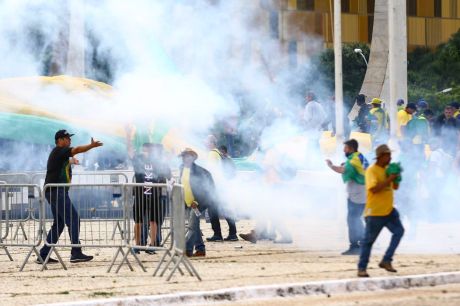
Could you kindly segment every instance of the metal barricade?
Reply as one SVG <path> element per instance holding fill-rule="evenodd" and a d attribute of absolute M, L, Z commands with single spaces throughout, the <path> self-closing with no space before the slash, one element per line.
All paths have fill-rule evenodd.
<path fill-rule="evenodd" d="M 41 244 L 42 234 L 42 227 L 43 225 L 41 221 L 37 222 L 31 218 L 31 210 L 35 203 L 41 201 L 41 191 L 38 185 L 26 184 L 2 184 L 0 187 L 0 247 L 5 250 L 10 260 L 13 260 L 6 247 L 15 247 L 30 248 L 24 261 L 20 268 L 21 272 L 34 251 L 37 256 L 37 260 L 42 261 L 36 248 Z"/>
<path fill-rule="evenodd" d="M 0 181 L 3 181 L 7 183 L 8 184 L 31 184 L 30 177 L 30 175 L 26 173 L 0 173 Z"/>
<path fill-rule="evenodd" d="M 74 248 L 83 247 L 116 248 L 124 254 L 123 248 L 129 239 L 129 230 L 126 224 L 123 184 L 46 184 L 42 194 L 42 221 L 46 229 L 50 229 L 48 233 L 49 241 L 45 238 L 45 244 L 51 248 L 41 270 L 45 268 L 50 256 L 54 252 L 64 269 L 67 269 L 56 247 L 70 247 Z M 61 235 L 66 225 L 69 235 Z M 132 271 L 132 266 L 128 263 Z"/>
<path fill-rule="evenodd" d="M 41 219 L 44 227 L 50 228 L 45 244 L 50 249 L 41 269 L 45 269 L 50 256 L 54 252 L 63 268 L 67 269 L 57 249 L 63 247 L 77 248 L 81 247 L 114 248 L 115 252 L 107 271 L 109 273 L 121 254 L 121 259 L 116 270 L 117 273 L 125 263 L 133 271 L 133 267 L 127 258 L 131 255 L 145 273 L 145 268 L 137 255 L 140 251 L 153 252 L 160 251 L 164 253 L 157 265 L 154 276 L 160 272 L 160 268 L 165 264 L 162 271 L 159 275 L 163 276 L 172 263 L 171 272 L 167 278 L 168 282 L 176 271 L 184 274 L 180 267 L 181 262 L 190 274 L 199 277 L 195 270 L 184 254 L 185 243 L 183 191 L 181 186 L 170 187 L 166 184 L 133 184 L 49 184 L 45 186 L 42 194 L 41 211 Z M 165 216 L 170 218 L 172 226 L 169 226 L 167 236 L 162 232 L 161 228 Z M 142 238 L 141 233 L 142 224 L 148 222 L 150 226 L 150 234 Z M 46 206 L 52 206 L 55 210 L 50 214 L 45 210 Z M 166 244 L 161 241 L 169 235 L 171 243 Z M 64 230 L 64 224 L 68 229 L 69 235 L 61 235 Z M 86 194 L 99 194 L 99 197 L 88 198 Z M 106 201 L 111 193 L 112 201 Z M 53 214 L 59 216 L 54 221 Z M 179 232 L 175 235 L 176 225 Z M 173 212 L 169 217 L 168 212 Z"/>

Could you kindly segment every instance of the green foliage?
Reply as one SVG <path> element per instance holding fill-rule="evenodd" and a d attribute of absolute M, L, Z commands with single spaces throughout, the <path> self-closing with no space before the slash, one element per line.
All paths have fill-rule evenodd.
<path fill-rule="evenodd" d="M 431 109 L 436 113 L 441 112 L 444 106 L 454 101 L 460 102 L 460 30 L 444 44 L 438 46 L 435 51 L 427 48 L 417 48 L 408 54 L 408 99 L 412 102 L 416 102 L 422 98 L 429 103 Z M 369 54 L 369 49 L 367 45 L 358 43 L 343 44 L 343 75 L 344 97 L 346 102 L 353 103 L 355 96 L 358 94 L 365 76 L 366 66 L 362 58 L 359 54 L 354 53 L 354 48 L 359 48 L 363 50 L 364 55 L 368 58 Z M 334 53 L 333 49 L 327 49 L 320 54 L 314 62 L 320 74 L 318 79 L 323 81 L 331 92 L 334 88 Z M 452 88 L 451 91 L 444 93 L 441 91 L 448 88 Z"/>
<path fill-rule="evenodd" d="M 343 81 L 344 99 L 348 106 L 351 107 L 357 94 L 358 94 L 366 72 L 366 64 L 361 55 L 354 52 L 354 49 L 361 49 L 367 60 L 369 56 L 369 48 L 366 44 L 360 43 L 353 43 L 349 44 L 344 44 L 342 50 Z M 329 90 L 333 91 L 335 82 L 334 77 L 334 49 L 328 49 L 323 52 L 315 59 L 313 61 L 320 73 L 321 79 Z"/>
<path fill-rule="evenodd" d="M 448 42 L 437 47 L 434 51 L 424 48 L 419 48 L 408 54 L 408 91 L 409 101 L 416 101 L 423 97 L 430 104 L 430 108 L 436 112 L 440 112 L 444 106 L 453 101 L 460 101 L 460 30 L 450 38 Z M 441 91 L 448 88 L 452 88 L 451 91 L 444 93 Z"/>

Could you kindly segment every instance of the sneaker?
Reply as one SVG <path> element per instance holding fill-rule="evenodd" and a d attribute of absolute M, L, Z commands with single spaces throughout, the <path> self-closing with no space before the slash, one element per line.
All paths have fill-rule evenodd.
<path fill-rule="evenodd" d="M 85 262 L 90 261 L 95 257 L 87 255 L 86 255 L 82 253 L 79 253 L 81 254 L 71 255 L 70 262 L 72 263 Z"/>
<path fill-rule="evenodd" d="M 248 234 L 239 234 L 239 235 L 243 240 L 248 241 L 252 243 L 256 243 L 257 241 L 257 236 L 256 236 L 254 231 L 250 231 L 252 232 Z"/>
<path fill-rule="evenodd" d="M 386 271 L 396 273 L 397 271 L 397 270 L 393 268 L 391 262 L 386 262 L 382 261 L 379 263 L 379 267 L 385 269 Z"/>
<path fill-rule="evenodd" d="M 149 249 L 145 250 L 145 253 L 151 255 L 152 255 L 156 254 L 155 250 Z M 151 246 L 149 247 L 153 247 L 155 246 Z"/>
<path fill-rule="evenodd" d="M 224 241 L 237 241 L 239 240 L 237 235 L 236 234 L 234 235 L 230 235 L 225 238 Z"/>
<path fill-rule="evenodd" d="M 353 247 L 355 248 L 351 248 L 341 253 L 341 255 L 360 255 L 360 248 Z"/>
<path fill-rule="evenodd" d="M 220 236 L 214 235 L 211 237 L 205 239 L 209 242 L 222 242 L 223 240 L 224 239 Z"/>
<path fill-rule="evenodd" d="M 206 252 L 204 251 L 196 251 L 193 255 L 192 257 L 204 257 L 206 256 Z"/>
<path fill-rule="evenodd" d="M 359 269 L 357 275 L 359 277 L 370 277 L 366 270 L 364 269 Z"/>
<path fill-rule="evenodd" d="M 130 250 L 132 254 L 136 254 L 136 255 L 140 254 L 140 250 L 137 248 L 131 248 L 131 250 Z"/>
<path fill-rule="evenodd" d="M 54 264 L 59 262 L 58 260 L 51 258 L 49 258 L 47 264 Z M 41 266 L 42 262 L 37 258 L 35 261 L 36 264 L 40 264 Z"/>

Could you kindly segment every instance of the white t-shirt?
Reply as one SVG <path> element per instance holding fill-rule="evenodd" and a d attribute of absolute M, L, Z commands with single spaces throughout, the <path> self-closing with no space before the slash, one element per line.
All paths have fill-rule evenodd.
<path fill-rule="evenodd" d="M 349 180 L 346 185 L 346 187 L 348 195 L 349 200 L 357 204 L 365 204 L 366 202 L 366 192 L 365 185 L 363 185 L 359 184 L 352 180 Z"/>
<path fill-rule="evenodd" d="M 316 131 L 320 130 L 321 126 L 325 121 L 327 117 L 326 113 L 321 105 L 316 101 L 310 101 L 305 106 L 303 119 L 304 119 L 307 130 L 316 130 Z"/>

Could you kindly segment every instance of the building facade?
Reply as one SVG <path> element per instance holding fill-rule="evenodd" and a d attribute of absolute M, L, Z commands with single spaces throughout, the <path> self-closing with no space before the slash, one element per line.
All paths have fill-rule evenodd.
<path fill-rule="evenodd" d="M 296 47 L 301 54 L 306 47 L 302 46 L 305 34 L 323 39 L 324 47 L 332 47 L 333 37 L 332 33 L 333 25 L 331 6 L 335 0 L 262 0 L 264 7 L 270 11 L 269 21 L 271 33 L 285 43 L 291 52 Z M 421 47 L 433 48 L 446 41 L 460 28 L 460 0 L 406 0 L 407 12 L 407 18 L 408 51 Z M 374 16 L 375 0 L 342 0 L 342 39 L 344 43 L 358 42 L 370 44 L 372 37 Z"/>

